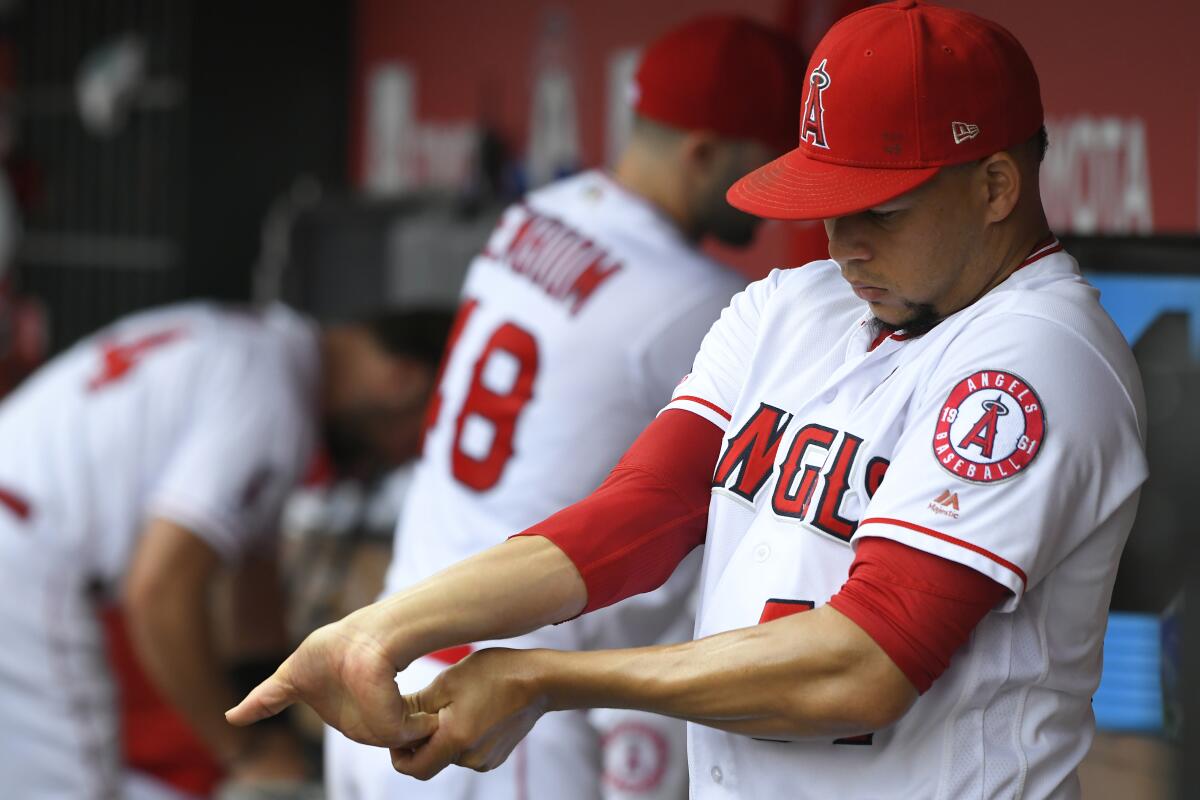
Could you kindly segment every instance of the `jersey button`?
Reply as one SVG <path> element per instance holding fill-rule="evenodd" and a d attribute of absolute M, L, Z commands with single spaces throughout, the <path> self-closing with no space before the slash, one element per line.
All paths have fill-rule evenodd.
<path fill-rule="evenodd" d="M 755 561 L 761 563 L 766 561 L 770 558 L 771 552 L 771 548 L 765 543 L 759 543 L 754 550 L 754 557 Z"/>
<path fill-rule="evenodd" d="M 723 780 L 723 774 L 721 770 L 718 766 L 713 766 L 710 771 L 710 774 L 713 781 L 718 784 L 721 784 Z"/>

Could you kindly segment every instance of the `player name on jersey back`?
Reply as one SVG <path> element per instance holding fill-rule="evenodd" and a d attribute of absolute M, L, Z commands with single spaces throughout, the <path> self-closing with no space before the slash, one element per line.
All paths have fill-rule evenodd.
<path fill-rule="evenodd" d="M 622 265 L 603 248 L 552 217 L 537 213 L 525 205 L 515 205 L 507 210 L 487 243 L 483 255 L 504 265 L 514 273 L 527 279 L 550 297 L 567 305 L 572 316 L 577 314 L 600 286 L 621 270 Z"/>

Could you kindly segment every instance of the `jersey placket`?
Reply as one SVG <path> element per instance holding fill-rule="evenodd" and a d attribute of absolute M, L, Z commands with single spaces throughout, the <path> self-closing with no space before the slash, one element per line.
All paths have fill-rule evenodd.
<path fill-rule="evenodd" d="M 817 477 L 799 518 L 786 519 L 774 511 L 770 496 L 759 504 L 758 514 L 768 514 L 773 526 L 798 527 L 824 541 L 848 546 L 873 490 L 869 486 L 871 465 L 880 454 L 875 452 L 880 426 L 889 422 L 875 414 L 864 415 L 861 411 L 863 404 L 898 371 L 902 351 L 908 343 L 904 337 L 890 337 L 873 349 L 867 350 L 872 338 L 867 325 L 848 337 L 845 360 L 808 400 L 796 409 L 790 428 L 789 446 L 806 426 L 815 425 L 836 432 L 819 463 L 808 465 L 817 469 Z M 779 479 L 785 479 L 784 465 L 788 457 L 787 446 L 781 449 L 776 468 Z"/>

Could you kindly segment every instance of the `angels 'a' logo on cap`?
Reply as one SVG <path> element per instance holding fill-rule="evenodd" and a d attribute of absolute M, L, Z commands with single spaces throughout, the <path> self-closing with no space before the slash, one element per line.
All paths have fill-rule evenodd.
<path fill-rule="evenodd" d="M 829 149 L 825 134 L 824 119 L 823 94 L 830 84 L 830 77 L 826 71 L 827 59 L 823 59 L 810 75 L 808 92 L 802 116 L 802 122 L 801 141 L 809 141 L 814 145 L 825 149 Z"/>
<path fill-rule="evenodd" d="M 1010 373 L 996 370 L 981 370 L 962 380 L 954 387 L 939 413 L 933 440 L 934 455 L 944 468 L 957 477 L 974 483 L 991 483 L 1012 477 L 1026 469 L 1043 446 L 1046 429 L 1044 409 L 1036 392 L 1022 379 Z"/>

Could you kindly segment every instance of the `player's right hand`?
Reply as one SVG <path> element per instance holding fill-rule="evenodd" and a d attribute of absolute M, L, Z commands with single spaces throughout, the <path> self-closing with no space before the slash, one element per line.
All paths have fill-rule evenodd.
<path fill-rule="evenodd" d="M 270 678 L 261 683 L 236 706 L 225 713 L 230 724 L 245 726 L 279 713 L 297 701 L 306 703 L 327 723 L 351 739 L 369 745 L 393 748 L 410 747 L 429 737 L 437 729 L 438 715 L 418 712 L 413 700 L 402 697 L 394 681 L 398 668 L 387 656 L 381 643 L 371 633 L 360 612 L 312 632 Z"/>

